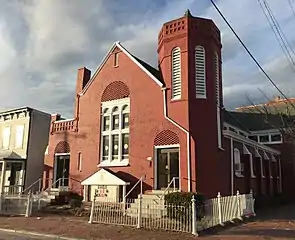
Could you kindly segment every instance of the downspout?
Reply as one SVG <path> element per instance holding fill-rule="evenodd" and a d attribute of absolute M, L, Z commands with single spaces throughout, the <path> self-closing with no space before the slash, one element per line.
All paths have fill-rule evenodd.
<path fill-rule="evenodd" d="M 231 194 L 233 197 L 234 193 L 234 163 L 233 148 L 233 138 L 230 138 L 230 142 L 231 148 L 230 146 L 231 156 Z"/>
<path fill-rule="evenodd" d="M 187 161 L 188 179 L 188 192 L 191 192 L 191 167 L 190 150 L 190 134 L 188 130 L 187 130 L 172 119 L 168 116 L 167 111 L 167 103 L 166 92 L 167 88 L 165 87 L 162 88 L 163 94 L 163 107 L 165 119 L 166 119 L 174 125 L 180 129 L 184 132 L 186 133 L 187 137 Z"/>

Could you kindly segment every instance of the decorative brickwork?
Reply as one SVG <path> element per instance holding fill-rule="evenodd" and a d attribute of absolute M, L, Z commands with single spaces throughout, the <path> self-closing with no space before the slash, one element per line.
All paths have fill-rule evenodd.
<path fill-rule="evenodd" d="M 126 84 L 120 81 L 117 81 L 110 83 L 105 89 L 103 92 L 101 102 L 109 101 L 129 97 L 130 93 L 129 89 L 126 85 Z"/>
<path fill-rule="evenodd" d="M 54 152 L 55 153 L 70 153 L 70 145 L 65 141 L 60 141 L 56 146 Z"/>
<path fill-rule="evenodd" d="M 154 145 L 156 146 L 167 145 L 179 144 L 179 139 L 176 133 L 173 132 L 169 130 L 164 130 L 157 134 L 157 135 L 154 141 Z"/>

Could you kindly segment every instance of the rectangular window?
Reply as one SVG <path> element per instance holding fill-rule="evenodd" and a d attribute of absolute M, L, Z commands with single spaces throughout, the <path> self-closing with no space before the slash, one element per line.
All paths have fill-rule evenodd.
<path fill-rule="evenodd" d="M 271 137 L 271 142 L 281 142 L 282 141 L 282 137 L 281 134 L 272 134 Z"/>
<path fill-rule="evenodd" d="M 103 154 L 102 159 L 103 161 L 108 160 L 109 156 L 109 136 L 103 136 L 102 152 L 103 153 L 102 156 Z"/>
<path fill-rule="evenodd" d="M 119 144 L 119 136 L 117 133 L 116 135 L 112 135 L 112 160 L 118 160 L 118 156 Z"/>
<path fill-rule="evenodd" d="M 110 117 L 108 116 L 104 116 L 103 119 L 103 131 L 108 131 L 110 128 Z"/>
<path fill-rule="evenodd" d="M 2 134 L 2 145 L 3 149 L 8 149 L 10 144 L 10 126 L 8 126 L 4 128 Z"/>
<path fill-rule="evenodd" d="M 79 172 L 83 171 L 82 170 L 82 154 L 80 151 L 78 154 L 78 162 L 77 167 Z"/>
<path fill-rule="evenodd" d="M 129 134 L 122 134 L 122 158 L 124 159 L 128 159 L 129 151 Z"/>
<path fill-rule="evenodd" d="M 251 135 L 253 136 L 249 136 L 248 138 L 254 141 L 258 142 L 258 136 L 256 135 Z"/>
<path fill-rule="evenodd" d="M 119 54 L 118 52 L 114 54 L 114 66 L 117 67 L 118 66 Z"/>
<path fill-rule="evenodd" d="M 229 127 L 229 131 L 231 131 L 237 133 L 237 130 L 231 127 Z"/>
<path fill-rule="evenodd" d="M 122 128 L 124 129 L 129 128 L 129 113 L 124 113 L 123 116 Z"/>
<path fill-rule="evenodd" d="M 16 126 L 15 133 L 15 148 L 23 148 L 23 144 L 24 132 L 24 125 L 18 125 L 20 126 Z"/>
<path fill-rule="evenodd" d="M 115 114 L 117 115 L 113 115 L 112 118 L 112 130 L 116 130 L 119 129 L 119 115 Z"/>
<path fill-rule="evenodd" d="M 260 135 L 259 138 L 259 142 L 263 142 L 261 143 L 265 142 L 269 142 L 269 135 Z"/>

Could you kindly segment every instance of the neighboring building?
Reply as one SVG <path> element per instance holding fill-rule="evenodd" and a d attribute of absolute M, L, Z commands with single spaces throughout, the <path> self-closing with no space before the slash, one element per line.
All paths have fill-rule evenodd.
<path fill-rule="evenodd" d="M 81 181 L 84 186 L 84 200 L 91 200 L 95 188 L 87 186 L 99 185 L 99 196 L 115 198 L 122 197 L 142 176 L 144 180 L 143 190 L 160 189 L 175 186 L 182 191 L 197 191 L 203 193 L 208 197 L 215 197 L 219 191 L 223 195 L 234 194 L 238 189 L 242 193 L 248 193 L 251 189 L 258 194 L 266 194 L 271 196 L 281 191 L 280 152 L 273 148 L 249 139 L 250 131 L 227 111 L 223 111 L 221 52 L 221 43 L 220 32 L 212 20 L 194 17 L 187 11 L 184 17 L 165 23 L 158 36 L 158 49 L 159 71 L 131 54 L 118 42 L 114 43 L 100 65 L 92 76 L 90 70 L 83 68 L 78 70 L 74 119 L 62 119 L 60 115 L 52 116 L 48 153 L 45 157 L 44 179 L 53 179 L 53 188 L 68 187 L 81 193 Z M 234 132 L 223 128 L 229 126 L 229 120 L 238 131 Z M 50 187 L 51 180 L 44 181 L 46 187 Z"/>
<path fill-rule="evenodd" d="M 290 98 L 286 99 L 279 96 L 277 96 L 272 100 L 265 103 L 255 105 L 243 106 L 236 108 L 236 111 L 240 112 L 259 113 L 263 113 L 280 114 L 295 115 L 295 107 L 294 109 L 295 103 L 295 98 Z"/>
<path fill-rule="evenodd" d="M 48 141 L 48 136 L 50 127 L 51 115 L 28 107 L 24 107 L 22 108 L 14 109 L 0 112 L 0 194 L 5 193 L 20 193 L 36 181 L 42 177 L 44 166 L 44 154 Z"/>

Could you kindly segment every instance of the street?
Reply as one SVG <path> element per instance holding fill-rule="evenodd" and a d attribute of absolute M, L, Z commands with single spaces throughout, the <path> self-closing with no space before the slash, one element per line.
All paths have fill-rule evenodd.
<path fill-rule="evenodd" d="M 33 240 L 42 239 L 47 240 L 52 239 L 54 238 L 46 238 L 48 237 L 41 238 L 40 236 L 36 236 L 21 234 L 15 233 L 11 233 L 0 231 L 0 240 Z"/>

